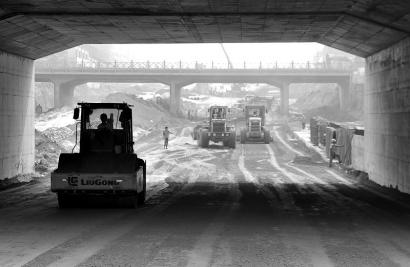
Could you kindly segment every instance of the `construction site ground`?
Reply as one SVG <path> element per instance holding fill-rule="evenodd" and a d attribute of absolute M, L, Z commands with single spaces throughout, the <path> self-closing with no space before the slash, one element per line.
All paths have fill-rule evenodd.
<path fill-rule="evenodd" d="M 327 163 L 315 152 L 310 150 L 301 142 L 293 138 L 287 127 L 272 126 L 273 144 L 238 144 L 236 149 L 226 149 L 217 144 L 207 149 L 200 149 L 190 135 L 193 126 L 170 129 L 177 135 L 171 137 L 168 151 L 163 149 L 160 131 L 154 131 L 140 139 L 136 147 L 137 154 L 148 161 L 148 192 L 146 206 L 136 210 L 118 208 L 114 205 L 100 201 L 84 203 L 78 208 L 63 210 L 58 209 L 56 195 L 50 192 L 48 173 L 25 185 L 2 191 L 0 195 L 0 266 L 400 266 L 406 266 L 410 260 L 410 217 L 409 196 L 368 183 L 359 182 L 336 168 L 328 168 Z"/>

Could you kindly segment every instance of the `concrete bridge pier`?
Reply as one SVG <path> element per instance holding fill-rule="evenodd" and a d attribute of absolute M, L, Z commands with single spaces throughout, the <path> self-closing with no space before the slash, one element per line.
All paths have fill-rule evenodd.
<path fill-rule="evenodd" d="M 178 115 L 180 114 L 181 96 L 181 92 L 183 85 L 179 83 L 175 82 L 171 82 L 169 83 L 170 89 L 170 102 L 169 100 L 170 108 L 170 112 L 174 115 Z"/>
<path fill-rule="evenodd" d="M 347 110 L 349 106 L 350 96 L 350 83 L 345 82 L 343 83 L 338 83 L 338 89 L 339 103 L 339 107 L 341 111 L 345 111 Z"/>
<path fill-rule="evenodd" d="M 64 106 L 68 106 L 70 107 L 74 105 L 74 90 L 76 86 L 82 83 L 83 82 L 73 81 L 53 81 L 54 87 L 54 107 L 56 108 L 60 108 Z"/>
<path fill-rule="evenodd" d="M 366 75 L 364 112 L 365 118 L 365 167 L 369 174 L 370 179 L 382 185 L 389 186 L 396 188 L 403 192 L 410 193 L 410 75 L 410 38 L 406 38 L 395 45 L 385 49 L 366 59 Z"/>
<path fill-rule="evenodd" d="M 34 171 L 34 90 L 34 67 L 33 60 L 19 56 L 0 51 L 0 180 L 7 178 L 12 178 L 22 174 L 30 173 Z"/>
<path fill-rule="evenodd" d="M 288 115 L 289 111 L 289 89 L 290 83 L 288 82 L 284 82 L 281 87 L 280 90 L 280 108 L 281 114 L 286 115 Z"/>

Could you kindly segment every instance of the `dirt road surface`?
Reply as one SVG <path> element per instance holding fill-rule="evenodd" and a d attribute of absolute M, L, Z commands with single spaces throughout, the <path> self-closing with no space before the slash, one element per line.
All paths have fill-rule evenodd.
<path fill-rule="evenodd" d="M 189 136 L 190 128 L 180 129 L 170 142 L 168 150 L 162 149 L 160 134 L 142 139 L 137 147 L 138 153 L 148 161 L 148 199 L 145 206 L 137 210 L 129 210 L 112 207 L 104 208 L 83 203 L 85 207 L 65 210 L 58 210 L 55 195 L 50 192 L 47 176 L 34 183 L 0 192 L 0 266 L 401 266 L 410 266 L 410 227 L 408 197 L 370 184 L 359 183 L 336 169 L 329 169 L 318 155 L 313 154 L 279 127 L 274 129 L 276 137 L 274 144 L 239 144 L 235 150 L 214 146 L 208 149 L 199 149 Z"/>

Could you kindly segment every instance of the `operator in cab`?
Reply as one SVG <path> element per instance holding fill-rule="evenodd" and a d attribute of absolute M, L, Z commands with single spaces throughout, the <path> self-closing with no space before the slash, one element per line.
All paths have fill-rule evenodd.
<path fill-rule="evenodd" d="M 108 121 L 108 117 L 106 113 L 102 113 L 100 116 L 101 123 L 98 125 L 98 129 L 111 129 L 110 123 Z"/>

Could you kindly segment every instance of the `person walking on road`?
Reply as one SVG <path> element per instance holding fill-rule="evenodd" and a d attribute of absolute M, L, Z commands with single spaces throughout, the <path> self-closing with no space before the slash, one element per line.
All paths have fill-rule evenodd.
<path fill-rule="evenodd" d="M 168 145 L 169 137 L 170 134 L 174 134 L 173 133 L 169 131 L 167 126 L 166 126 L 163 132 L 164 144 L 164 149 L 168 149 Z"/>
<path fill-rule="evenodd" d="M 337 143 L 336 139 L 332 139 L 331 143 L 329 159 L 329 167 L 333 167 L 332 166 L 333 159 L 338 159 L 339 163 L 341 163 L 341 161 L 340 157 L 336 152 L 336 151 L 339 147 L 343 147 L 343 145 L 339 145 L 335 144 Z"/>

